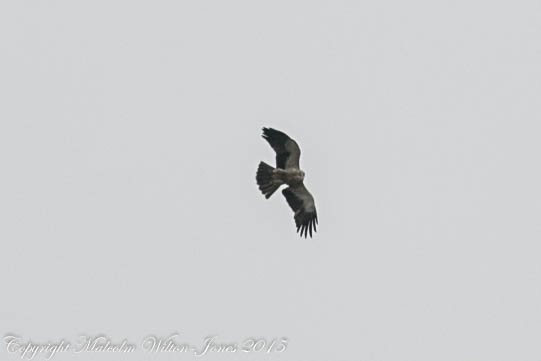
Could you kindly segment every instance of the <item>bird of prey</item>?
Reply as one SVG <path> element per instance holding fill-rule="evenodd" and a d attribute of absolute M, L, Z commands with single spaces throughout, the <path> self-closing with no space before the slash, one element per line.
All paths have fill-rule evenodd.
<path fill-rule="evenodd" d="M 264 162 L 260 162 L 257 170 L 256 179 L 259 188 L 267 200 L 283 183 L 289 186 L 283 189 L 282 193 L 285 197 L 287 202 L 294 212 L 294 218 L 298 232 L 306 238 L 308 233 L 312 236 L 312 232 L 316 230 L 316 226 L 318 222 L 317 214 L 314 199 L 303 183 L 305 173 L 299 168 L 299 161 L 301 152 L 299 147 L 296 142 L 283 132 L 270 128 L 263 128 L 263 132 L 262 136 L 270 145 L 276 153 L 276 169 Z"/>

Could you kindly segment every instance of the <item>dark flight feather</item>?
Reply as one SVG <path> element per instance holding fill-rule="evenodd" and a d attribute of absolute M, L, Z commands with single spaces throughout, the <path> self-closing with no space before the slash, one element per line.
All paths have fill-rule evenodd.
<path fill-rule="evenodd" d="M 288 204 L 294 212 L 294 217 L 298 233 L 300 230 L 300 235 L 306 238 L 308 233 L 309 233 L 312 238 L 312 233 L 316 231 L 317 217 L 317 213 L 312 195 L 311 195 L 303 184 L 298 186 L 285 188 L 282 192 Z"/>
<path fill-rule="evenodd" d="M 263 133 L 262 137 L 269 143 L 276 153 L 276 166 L 283 169 L 290 168 L 299 168 L 300 150 L 296 142 L 284 133 L 280 131 L 270 128 L 263 128 Z"/>

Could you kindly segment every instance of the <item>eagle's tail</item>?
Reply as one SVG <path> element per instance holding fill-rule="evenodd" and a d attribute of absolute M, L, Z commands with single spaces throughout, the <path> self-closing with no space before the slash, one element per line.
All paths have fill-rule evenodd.
<path fill-rule="evenodd" d="M 280 187 L 280 183 L 276 184 L 273 180 L 273 172 L 274 168 L 264 162 L 260 162 L 257 172 L 256 177 L 257 183 L 261 191 L 267 199 L 271 197 L 274 192 Z"/>

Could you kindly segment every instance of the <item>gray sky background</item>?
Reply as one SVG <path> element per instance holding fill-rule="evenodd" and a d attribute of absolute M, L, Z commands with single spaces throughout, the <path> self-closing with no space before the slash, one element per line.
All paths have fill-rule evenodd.
<path fill-rule="evenodd" d="M 332 360 L 401 361 L 466 360 L 541 360 L 540 168 L 541 8 L 540 1 L 264 1 L 4 1 L 0 2 L 0 207 L 1 271 L 0 333 L 15 333 L 38 342 L 76 339 L 78 335 L 103 333 L 118 342 L 125 338 L 136 343 L 149 334 L 165 336 L 178 331 L 185 340 L 198 345 L 208 335 L 217 334 L 220 341 L 239 342 L 250 336 L 289 338 L 285 354 L 210 355 L 207 360 Z M 307 185 L 316 198 L 320 227 L 313 241 L 297 237 L 292 214 L 280 193 L 265 201 L 254 182 L 258 161 L 272 162 L 275 154 L 259 135 L 262 125 L 284 130 L 300 143 Z M 144 355 L 57 355 L 56 360 L 101 360 L 142 359 Z M 165 360 L 196 359 L 186 355 L 155 354 L 146 359 Z M 19 359 L 1 345 L 0 354 L 6 360 Z"/>

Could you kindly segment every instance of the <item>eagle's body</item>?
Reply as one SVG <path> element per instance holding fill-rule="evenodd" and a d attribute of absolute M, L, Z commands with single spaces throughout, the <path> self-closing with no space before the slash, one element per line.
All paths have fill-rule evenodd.
<path fill-rule="evenodd" d="M 281 182 L 293 187 L 300 185 L 303 182 L 305 174 L 302 170 L 293 168 L 282 169 L 280 168 L 274 168 L 273 171 L 273 182 L 277 184 Z"/>
<path fill-rule="evenodd" d="M 308 233 L 312 236 L 312 231 L 316 231 L 316 225 L 318 221 L 317 216 L 314 199 L 303 184 L 305 174 L 299 167 L 300 149 L 295 141 L 284 133 L 271 128 L 263 128 L 263 138 L 267 140 L 276 153 L 276 168 L 269 165 L 264 162 L 260 162 L 257 173 L 256 178 L 259 188 L 267 199 L 283 184 L 289 185 L 282 192 L 288 203 L 295 213 L 294 216 L 298 232 L 306 237 Z"/>

